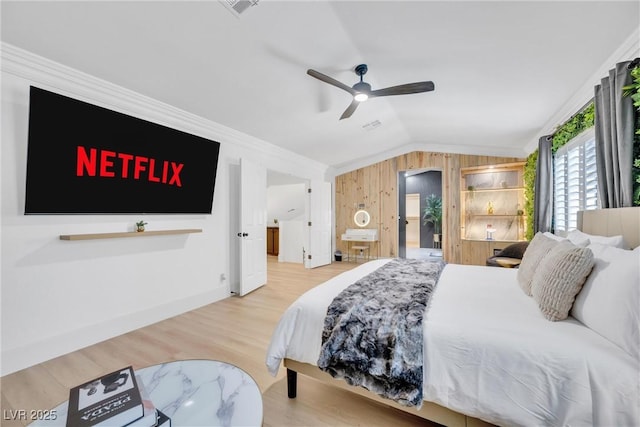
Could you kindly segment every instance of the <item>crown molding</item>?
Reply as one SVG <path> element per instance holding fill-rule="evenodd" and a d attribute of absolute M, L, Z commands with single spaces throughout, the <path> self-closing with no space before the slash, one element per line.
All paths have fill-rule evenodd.
<path fill-rule="evenodd" d="M 625 40 L 615 52 L 610 55 L 607 59 L 578 90 L 542 127 L 540 133 L 536 139 L 529 142 L 525 147 L 525 151 L 529 153 L 533 152 L 538 146 L 538 138 L 544 135 L 554 134 L 555 130 L 585 106 L 594 96 L 594 88 L 600 81 L 604 77 L 608 75 L 609 69 L 613 68 L 615 64 L 624 61 L 633 59 L 640 56 L 640 29 L 635 29 L 631 35 Z"/>
<path fill-rule="evenodd" d="M 2 41 L 1 45 L 0 66 L 1 71 L 46 87 L 58 93 L 113 110 L 177 129 L 220 142 L 224 147 L 225 143 L 253 152 L 258 152 L 269 157 L 279 159 L 285 164 L 305 164 L 304 170 L 311 168 L 321 177 L 325 174 L 328 166 L 263 140 L 251 136 L 128 89 L 35 54 Z"/>
<path fill-rule="evenodd" d="M 514 147 L 500 147 L 469 145 L 456 145 L 425 143 L 409 143 L 381 152 L 349 162 L 343 163 L 330 168 L 333 177 L 361 168 L 412 152 L 428 152 L 437 153 L 488 156 L 509 157 L 525 158 L 527 155 L 523 149 Z"/>

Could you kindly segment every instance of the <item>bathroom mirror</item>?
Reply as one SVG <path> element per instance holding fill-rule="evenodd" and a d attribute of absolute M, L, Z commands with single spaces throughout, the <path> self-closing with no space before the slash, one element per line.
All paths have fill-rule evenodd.
<path fill-rule="evenodd" d="M 361 227 L 365 227 L 369 224 L 370 220 L 370 214 L 365 210 L 359 210 L 355 213 L 354 217 L 354 221 L 357 226 Z"/>

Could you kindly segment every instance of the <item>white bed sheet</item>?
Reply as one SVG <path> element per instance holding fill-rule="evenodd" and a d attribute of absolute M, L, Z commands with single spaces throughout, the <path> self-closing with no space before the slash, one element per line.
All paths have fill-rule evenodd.
<path fill-rule="evenodd" d="M 546 321 L 533 299 L 525 295 L 516 283 L 517 270 L 475 266 L 448 265 L 443 272 L 425 320 L 425 398 L 454 410 L 501 425 L 604 426 L 640 426 L 639 404 L 640 371 L 639 363 L 617 346 L 572 318 L 558 322 Z"/>
<path fill-rule="evenodd" d="M 448 264 L 443 271 L 424 322 L 425 369 L 424 374 L 424 398 L 456 411 L 500 425 L 607 426 L 640 426 L 640 363 L 615 345 L 572 318 L 559 322 L 548 322 L 540 313 L 534 300 L 523 293 L 516 283 L 517 270 L 499 268 Z M 274 332 L 267 354 L 267 368 L 275 376 L 284 357 L 315 365 L 320 351 L 322 330 L 327 307 L 338 293 L 361 277 L 389 261 L 389 259 L 372 261 L 340 275 L 302 295 L 283 315 Z"/>

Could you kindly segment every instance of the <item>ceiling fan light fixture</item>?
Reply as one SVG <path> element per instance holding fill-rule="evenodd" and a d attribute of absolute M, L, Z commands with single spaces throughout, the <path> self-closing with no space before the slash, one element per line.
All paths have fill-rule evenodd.
<path fill-rule="evenodd" d="M 368 95 L 365 93 L 360 92 L 362 93 L 357 93 L 354 97 L 355 100 L 359 102 L 363 102 L 367 100 L 368 99 Z"/>
<path fill-rule="evenodd" d="M 366 101 L 369 97 L 368 93 L 371 91 L 371 86 L 367 83 L 362 81 L 357 83 L 353 86 L 353 88 L 356 92 L 355 96 L 354 94 L 354 99 L 359 102 L 363 102 Z"/>

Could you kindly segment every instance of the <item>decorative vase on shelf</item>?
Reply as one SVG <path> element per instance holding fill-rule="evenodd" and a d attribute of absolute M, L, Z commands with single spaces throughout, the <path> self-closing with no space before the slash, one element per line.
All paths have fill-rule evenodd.
<path fill-rule="evenodd" d="M 487 214 L 492 215 L 494 213 L 494 209 L 493 204 L 490 200 L 487 206 Z"/>

